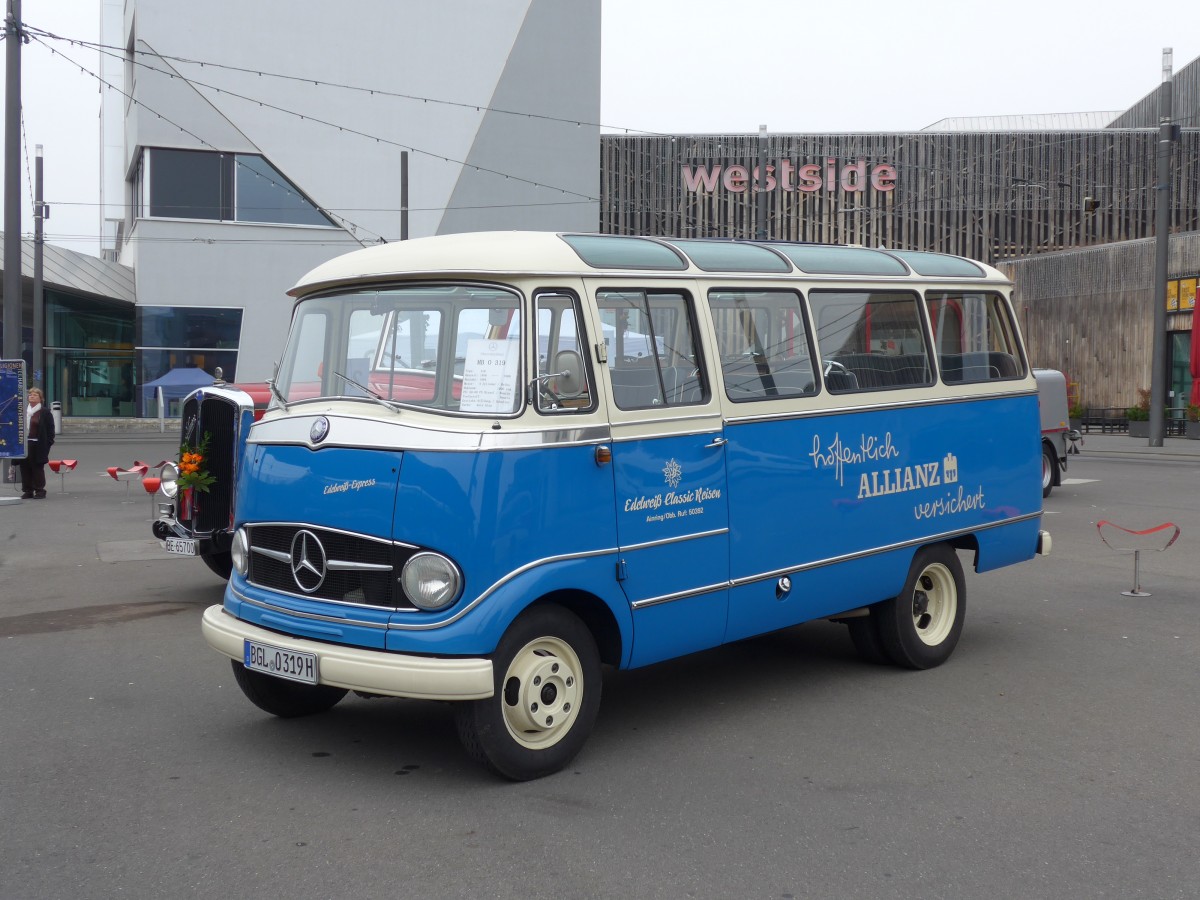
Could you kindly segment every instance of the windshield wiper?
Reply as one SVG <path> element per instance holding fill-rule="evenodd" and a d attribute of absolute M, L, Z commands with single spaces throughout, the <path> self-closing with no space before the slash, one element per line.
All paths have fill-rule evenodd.
<path fill-rule="evenodd" d="M 289 408 L 286 400 L 282 393 L 278 388 L 274 379 L 268 379 L 266 383 L 272 395 L 279 403 L 286 413 Z"/>
<path fill-rule="evenodd" d="M 397 407 L 390 401 L 384 398 L 373 390 L 341 373 L 334 370 L 333 374 L 361 390 L 371 398 L 380 404 L 393 411 L 397 411 Z"/>

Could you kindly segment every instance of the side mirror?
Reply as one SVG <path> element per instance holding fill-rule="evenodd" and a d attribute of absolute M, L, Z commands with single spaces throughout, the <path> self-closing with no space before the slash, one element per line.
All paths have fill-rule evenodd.
<path fill-rule="evenodd" d="M 553 367 L 556 373 L 552 376 L 556 379 L 556 393 L 558 397 L 565 399 L 577 398 L 582 393 L 584 386 L 584 363 L 582 355 L 574 349 L 564 349 L 555 354 Z"/>

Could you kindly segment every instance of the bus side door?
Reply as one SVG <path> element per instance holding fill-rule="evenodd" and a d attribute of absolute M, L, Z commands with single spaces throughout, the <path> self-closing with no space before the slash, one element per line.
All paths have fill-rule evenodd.
<path fill-rule="evenodd" d="M 630 666 L 644 665 L 721 644 L 725 633 L 728 598 L 729 523 L 722 412 L 703 367 L 691 297 L 678 289 L 616 291 L 601 289 L 596 294 L 606 347 L 619 556 L 617 576 L 633 610 L 634 640 Z"/>

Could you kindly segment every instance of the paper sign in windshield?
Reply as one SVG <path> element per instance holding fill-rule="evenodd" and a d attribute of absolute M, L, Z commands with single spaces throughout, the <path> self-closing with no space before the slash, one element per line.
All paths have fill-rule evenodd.
<path fill-rule="evenodd" d="M 508 413 L 513 411 L 516 396 L 519 365 L 519 342 L 504 340 L 472 339 L 468 341 L 463 376 L 460 410 L 464 412 Z"/>

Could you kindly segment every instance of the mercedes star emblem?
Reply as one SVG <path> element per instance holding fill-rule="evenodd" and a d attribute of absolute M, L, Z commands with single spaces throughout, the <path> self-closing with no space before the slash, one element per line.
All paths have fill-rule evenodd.
<path fill-rule="evenodd" d="M 294 536 L 291 546 L 290 563 L 293 577 L 298 587 L 306 593 L 312 593 L 320 587 L 326 576 L 326 556 L 325 551 L 317 535 L 307 530 L 300 530 Z"/>
<path fill-rule="evenodd" d="M 323 416 L 316 418 L 312 424 L 310 430 L 310 440 L 314 443 L 319 443 L 327 436 L 330 427 L 328 419 Z"/>

